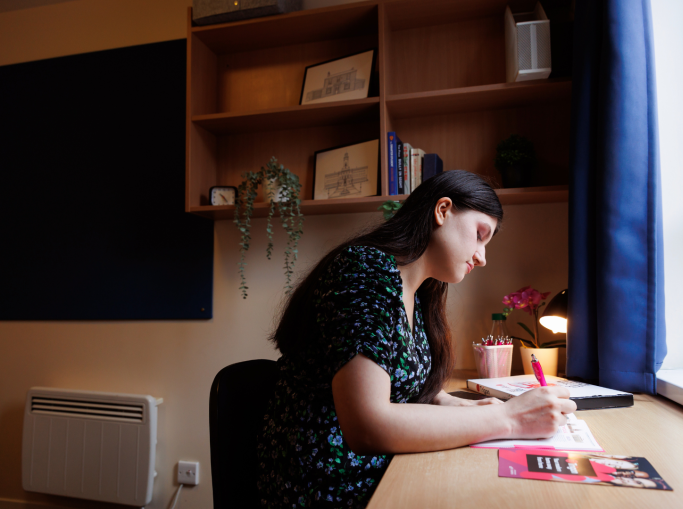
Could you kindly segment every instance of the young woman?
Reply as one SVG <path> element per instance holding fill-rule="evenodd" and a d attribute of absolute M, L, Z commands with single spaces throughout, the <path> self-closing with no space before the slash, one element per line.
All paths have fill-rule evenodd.
<path fill-rule="evenodd" d="M 365 508 L 387 466 L 392 454 L 450 449 L 489 439 L 551 437 L 576 408 L 566 388 L 546 387 L 533 390 L 502 404 L 496 399 L 472 401 L 451 397 L 441 389 L 453 370 L 454 358 L 445 310 L 448 283 L 459 283 L 473 268 L 486 266 L 485 247 L 497 231 L 503 218 L 503 209 L 493 189 L 477 175 L 464 171 L 448 171 L 433 177 L 416 188 L 393 218 L 375 229 L 346 242 L 329 252 L 296 288 L 288 302 L 272 339 L 283 355 L 278 362 L 280 377 L 259 438 L 260 479 L 258 484 L 263 506 L 280 508 L 319 507 Z"/>

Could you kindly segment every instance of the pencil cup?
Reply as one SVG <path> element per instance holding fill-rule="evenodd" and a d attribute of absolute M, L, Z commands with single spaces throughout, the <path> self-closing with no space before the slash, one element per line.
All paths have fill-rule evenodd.
<path fill-rule="evenodd" d="M 475 361 L 477 367 L 479 378 L 497 378 L 510 376 L 513 349 L 513 345 L 487 346 L 477 344 L 473 345 Z"/>

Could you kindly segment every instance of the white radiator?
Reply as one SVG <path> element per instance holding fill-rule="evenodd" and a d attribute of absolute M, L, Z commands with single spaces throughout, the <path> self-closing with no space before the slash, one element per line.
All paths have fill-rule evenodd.
<path fill-rule="evenodd" d="M 157 407 L 163 400 L 151 396 L 43 388 L 36 387 L 28 390 L 24 418 L 22 458 L 22 482 L 24 490 L 143 507 L 151 501 L 155 471 L 155 452 L 157 432 Z"/>

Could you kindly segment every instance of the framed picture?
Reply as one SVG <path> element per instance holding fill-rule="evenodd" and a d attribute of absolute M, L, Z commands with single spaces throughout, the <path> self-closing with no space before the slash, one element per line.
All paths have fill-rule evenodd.
<path fill-rule="evenodd" d="M 379 140 L 376 139 L 356 144 L 332 148 L 315 152 L 314 161 L 313 200 L 326 199 L 334 199 L 375 196 L 379 194 Z"/>
<path fill-rule="evenodd" d="M 375 66 L 376 50 L 373 49 L 345 57 L 306 67 L 300 100 L 300 105 L 368 98 L 372 73 Z"/>

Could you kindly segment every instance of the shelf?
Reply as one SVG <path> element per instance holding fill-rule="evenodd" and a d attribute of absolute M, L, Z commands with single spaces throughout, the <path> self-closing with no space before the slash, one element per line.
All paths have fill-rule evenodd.
<path fill-rule="evenodd" d="M 389 112 L 394 119 L 409 118 L 447 114 L 469 111 L 510 108 L 526 105 L 571 100 L 571 78 L 559 78 L 552 80 L 538 80 L 516 83 L 507 83 L 459 88 L 427 92 L 392 95 L 388 96 L 386 103 Z"/>
<path fill-rule="evenodd" d="M 521 188 L 497 189 L 495 191 L 503 205 L 537 204 L 544 203 L 550 203 L 567 202 L 569 194 L 569 185 L 561 185 L 559 186 L 549 186 Z"/>
<path fill-rule="evenodd" d="M 344 5 L 308 10 L 304 10 L 286 14 L 216 25 L 191 27 L 191 33 L 197 36 L 212 52 L 220 54 L 248 51 L 299 44 L 377 34 L 378 28 L 378 2 L 362 2 L 351 6 Z"/>
<path fill-rule="evenodd" d="M 320 200 L 302 200 L 301 207 L 303 216 L 347 213 L 378 212 L 378 208 L 381 204 L 390 199 L 404 199 L 408 196 L 389 197 L 383 196 L 376 196 L 372 197 Z M 190 212 L 209 218 L 216 220 L 225 219 L 234 219 L 235 206 L 199 206 L 190 208 Z M 253 218 L 262 218 L 267 217 L 269 209 L 269 204 L 265 202 L 259 202 L 254 204 Z"/>
<path fill-rule="evenodd" d="M 325 103 L 303 106 L 296 106 L 249 112 L 229 113 L 202 115 L 193 116 L 191 121 L 212 133 L 221 135 L 230 134 L 316 127 L 337 124 L 343 124 L 376 119 L 379 115 L 379 98 L 373 97 L 365 99 Z"/>
<path fill-rule="evenodd" d="M 511 134 L 520 134 L 535 143 L 539 165 L 533 181 L 541 187 L 496 190 L 503 205 L 562 202 L 568 200 L 568 177 L 572 83 L 568 78 L 505 84 L 505 47 L 503 15 L 507 3 L 516 11 L 532 8 L 537 0 L 370 0 L 204 27 L 193 26 L 188 16 L 187 159 L 186 211 L 213 219 L 233 219 L 234 207 L 208 207 L 208 191 L 212 185 L 240 185 L 243 172 L 258 168 L 273 155 L 301 179 L 303 197 L 313 197 L 314 154 L 317 150 L 380 138 L 380 191 L 388 192 L 387 132 L 396 131 L 405 142 L 441 156 L 446 169 L 463 168 L 496 182 L 500 179 L 492 164 L 497 144 Z M 306 67 L 377 47 L 377 64 L 374 72 L 380 86 L 379 97 L 302 106 L 298 104 Z M 303 215 L 373 212 L 387 199 L 405 200 L 407 196 L 382 196 L 337 200 L 303 200 Z M 267 217 L 269 204 L 256 202 L 254 217 Z"/>
<path fill-rule="evenodd" d="M 399 195 L 397 196 L 380 196 L 351 199 L 313 200 L 302 200 L 301 209 L 304 216 L 348 213 L 378 212 L 378 207 L 387 200 L 405 201 L 409 195 Z M 544 203 L 568 202 L 568 186 L 547 186 L 543 187 L 517 188 L 511 189 L 495 189 L 496 193 L 503 205 L 533 204 Z M 235 206 L 198 206 L 190 208 L 190 212 L 214 220 L 234 219 Z M 270 207 L 264 202 L 254 203 L 254 218 L 266 218 Z"/>

